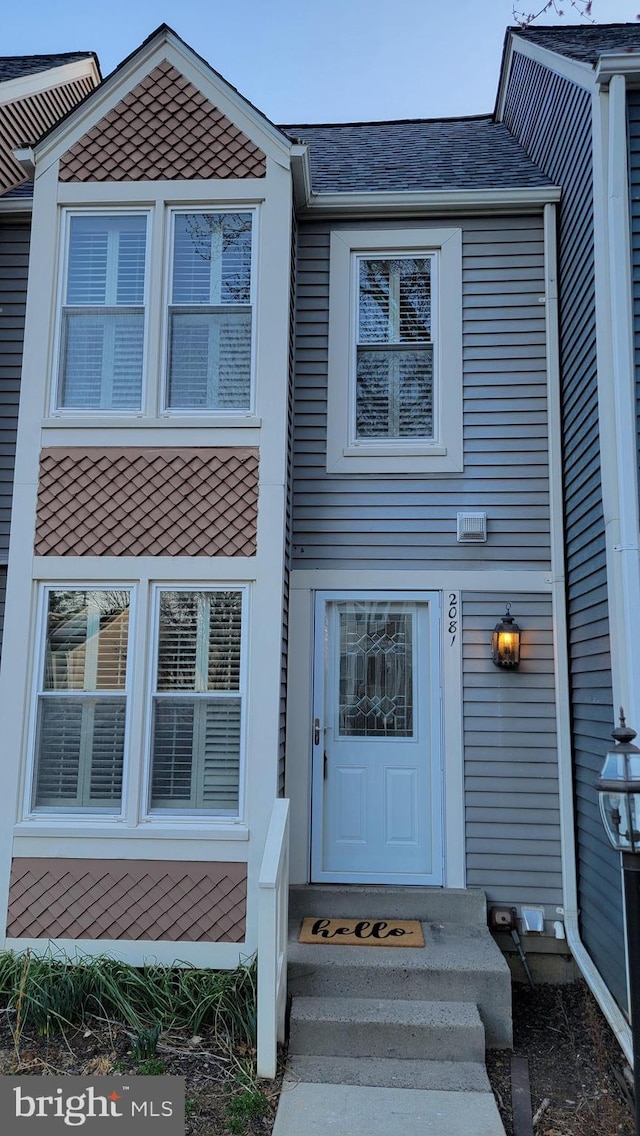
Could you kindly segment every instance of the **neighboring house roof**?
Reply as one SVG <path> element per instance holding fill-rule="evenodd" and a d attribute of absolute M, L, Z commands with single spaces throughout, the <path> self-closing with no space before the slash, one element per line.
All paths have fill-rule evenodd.
<path fill-rule="evenodd" d="M 43 55 L 0 57 L 0 83 L 65 65 L 86 58 L 93 58 L 97 61 L 97 57 L 94 52 L 72 52 Z"/>
<path fill-rule="evenodd" d="M 559 26 L 548 26 L 532 25 L 524 29 L 517 27 L 509 29 L 512 33 L 557 53 L 575 60 L 595 65 L 602 54 L 613 52 L 633 52 L 640 51 L 640 23 L 620 24 L 590 24 Z"/>
<path fill-rule="evenodd" d="M 0 194 L 0 200 L 11 199 L 32 199 L 34 190 L 34 184 L 32 180 L 27 180 Z"/>
<path fill-rule="evenodd" d="M 528 157 L 503 124 L 495 123 L 491 115 L 464 118 L 316 125 L 288 125 L 279 127 L 293 139 L 309 144 L 313 192 L 320 193 L 487 189 L 544 186 L 553 184 Z"/>
<path fill-rule="evenodd" d="M 28 197 L 32 195 L 22 187 L 26 174 L 14 156 L 14 151 L 33 143 L 74 105 L 83 100 L 99 81 L 100 71 L 97 56 L 92 52 L 73 52 L 42 55 L 0 57 L 0 197 Z"/>

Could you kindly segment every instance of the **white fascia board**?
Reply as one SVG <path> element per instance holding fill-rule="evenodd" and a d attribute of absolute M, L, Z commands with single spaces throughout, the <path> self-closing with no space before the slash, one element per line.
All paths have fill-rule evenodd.
<path fill-rule="evenodd" d="M 601 55 L 595 73 L 595 81 L 601 85 L 607 85 L 614 75 L 623 75 L 632 84 L 640 82 L 640 53 L 610 53 Z"/>
<path fill-rule="evenodd" d="M 343 193 L 323 193 L 313 194 L 306 208 L 301 211 L 302 215 L 331 214 L 335 216 L 342 214 L 410 214 L 415 216 L 420 214 L 447 213 L 455 214 L 506 211 L 520 212 L 527 209 L 543 209 L 545 204 L 557 202 L 561 196 L 561 188 L 553 185 L 540 187 L 506 188 L 486 190 L 440 190 Z"/>
<path fill-rule="evenodd" d="M 308 144 L 294 143 L 291 149 L 291 169 L 292 173 L 295 205 L 297 210 L 301 211 L 307 207 L 312 199 L 311 173 Z"/>
<path fill-rule="evenodd" d="M 4 199 L 0 198 L 0 214 L 10 214 L 31 213 L 33 208 L 33 196 L 22 198 L 10 198 Z"/>
<path fill-rule="evenodd" d="M 512 33 L 510 38 L 500 82 L 496 110 L 496 120 L 501 122 L 504 114 L 504 105 L 513 58 L 513 54 L 517 52 L 582 87 L 589 90 L 593 89 L 595 78 L 595 71 L 591 64 L 571 59 Z"/>
<path fill-rule="evenodd" d="M 92 78 L 97 86 L 100 81 L 100 75 L 94 57 L 79 60 L 0 83 L 0 105 L 17 101 L 38 93 L 88 77 Z"/>
<path fill-rule="evenodd" d="M 36 160 L 41 168 L 56 160 L 106 115 L 123 98 L 144 79 L 153 68 L 167 59 L 240 129 L 264 149 L 272 157 L 284 164 L 288 162 L 291 147 L 285 136 L 173 34 L 165 30 L 138 50 L 132 58 L 109 76 L 93 94 L 67 119 L 35 147 Z"/>

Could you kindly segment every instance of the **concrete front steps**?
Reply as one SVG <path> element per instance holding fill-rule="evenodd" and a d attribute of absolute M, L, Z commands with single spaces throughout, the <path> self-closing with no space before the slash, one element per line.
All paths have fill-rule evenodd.
<path fill-rule="evenodd" d="M 293 1082 L 377 1087 L 469 1094 L 468 1105 L 477 1094 L 491 1094 L 484 1063 L 485 1046 L 511 1047 L 510 971 L 487 930 L 484 894 L 473 890 L 433 890 L 414 888 L 313 886 L 290 889 L 289 989 L 292 996 L 290 1027 L 289 1077 Z M 297 940 L 302 917 L 418 918 L 423 925 L 425 948 L 384 948 L 332 945 L 302 945 Z"/>

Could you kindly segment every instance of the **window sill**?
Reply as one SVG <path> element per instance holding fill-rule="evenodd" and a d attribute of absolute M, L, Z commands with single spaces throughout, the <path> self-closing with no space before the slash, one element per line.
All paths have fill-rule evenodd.
<path fill-rule="evenodd" d="M 338 452 L 327 452 L 327 473 L 336 473 L 361 474 L 365 473 L 384 474 L 404 473 L 421 475 L 433 473 L 438 474 L 463 471 L 462 455 L 440 444 L 399 446 L 395 445 L 349 445 Z"/>
<path fill-rule="evenodd" d="M 98 817 L 85 815 L 72 821 L 67 815 L 56 820 L 34 817 L 15 824 L 13 831 L 16 837 L 32 836 L 41 837 L 98 837 L 104 839 L 158 839 L 248 841 L 250 834 L 248 825 L 240 822 L 236 823 L 210 821 L 204 824 L 201 818 L 186 819 L 182 822 L 153 821 L 145 820 L 134 826 L 128 826 L 124 820 L 102 820 Z"/>
<path fill-rule="evenodd" d="M 184 414 L 169 414 L 156 417 L 142 415 L 132 416 L 105 415 L 101 416 L 92 416 L 81 414 L 74 416 L 59 414 L 42 418 L 42 428 L 57 429 L 73 429 L 80 430 L 98 428 L 129 429 L 203 428 L 219 429 L 230 428 L 260 428 L 263 420 L 257 416 L 221 416 Z"/>

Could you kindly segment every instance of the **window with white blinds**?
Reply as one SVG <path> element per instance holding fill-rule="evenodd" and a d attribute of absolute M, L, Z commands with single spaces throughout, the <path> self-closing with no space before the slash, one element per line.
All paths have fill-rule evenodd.
<path fill-rule="evenodd" d="M 150 804 L 151 810 L 182 810 L 229 816 L 238 815 L 242 732 L 242 591 L 165 591 L 160 593 L 155 687 L 152 718 L 152 758 Z"/>
<path fill-rule="evenodd" d="M 60 409 L 81 410 L 139 410 L 141 406 L 144 350 L 147 217 L 144 213 L 73 215 L 69 216 L 64 298 L 60 339 L 60 360 L 57 404 Z"/>
<path fill-rule="evenodd" d="M 248 411 L 251 405 L 252 317 L 252 213 L 218 212 L 174 213 L 173 218 L 173 245 L 168 326 L 168 362 L 167 409 L 177 410 Z"/>
<path fill-rule="evenodd" d="M 433 345 L 431 311 L 432 258 L 427 256 L 404 256 L 400 257 L 356 257 L 358 289 L 355 406 L 355 439 L 432 439 L 434 435 Z"/>
<path fill-rule="evenodd" d="M 38 697 L 33 807 L 37 809 L 120 811 L 124 759 L 130 594 L 128 590 L 73 590 L 49 590 L 47 597 L 46 632 Z"/>

